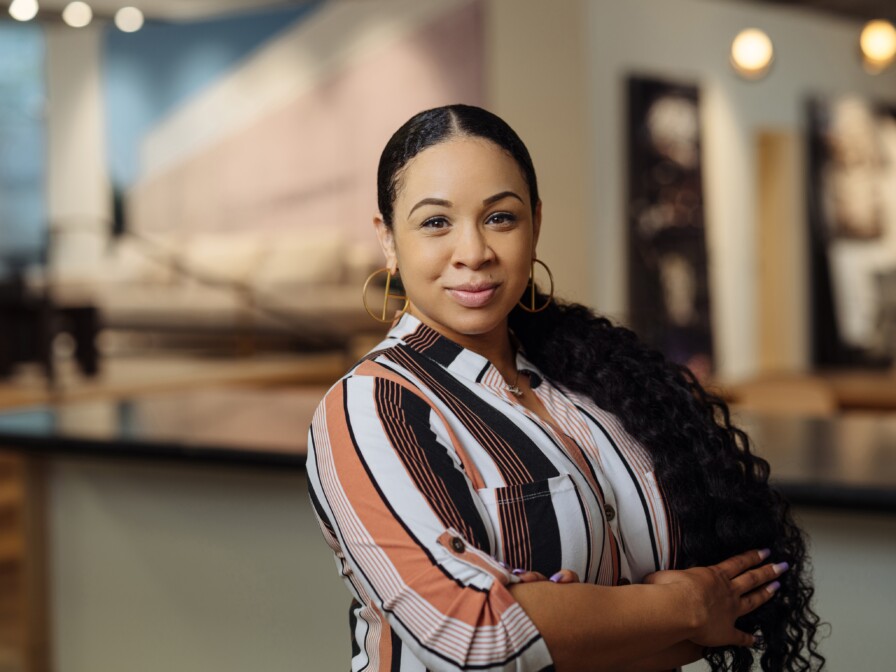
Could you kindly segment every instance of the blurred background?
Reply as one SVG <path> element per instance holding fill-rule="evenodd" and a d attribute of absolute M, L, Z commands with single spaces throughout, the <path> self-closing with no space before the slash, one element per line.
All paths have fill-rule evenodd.
<path fill-rule="evenodd" d="M 134 7 L 117 0 L 0 2 L 0 671 L 342 669 L 348 664 L 347 600 L 307 504 L 302 466 L 310 413 L 327 388 L 386 333 L 361 305 L 363 281 L 383 263 L 373 231 L 376 162 L 389 135 L 417 110 L 457 102 L 486 106 L 507 120 L 528 144 L 537 169 L 545 212 L 539 255 L 553 270 L 557 296 L 586 304 L 633 329 L 730 401 L 813 537 L 821 614 L 834 627 L 825 649 L 833 669 L 888 670 L 886 612 L 896 596 L 890 570 L 896 560 L 896 47 L 896 5 L 890 0 L 358 0 L 134 0 Z"/>

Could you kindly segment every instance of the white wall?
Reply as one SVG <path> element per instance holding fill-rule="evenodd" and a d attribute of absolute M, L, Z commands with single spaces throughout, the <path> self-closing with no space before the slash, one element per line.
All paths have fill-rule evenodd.
<path fill-rule="evenodd" d="M 54 248 L 51 262 L 55 268 L 66 268 L 72 273 L 90 273 L 102 253 L 105 233 L 108 229 L 111 212 L 111 199 L 106 168 L 100 73 L 102 25 L 96 24 L 77 30 L 61 25 L 46 26 L 47 57 L 46 62 L 48 99 L 47 118 L 48 144 L 48 215 L 58 243 Z"/>
<path fill-rule="evenodd" d="M 754 3 L 701 0 L 592 0 L 587 6 L 588 118 L 592 127 L 588 230 L 592 253 L 591 297 L 599 310 L 624 319 L 626 314 L 625 287 L 625 189 L 626 162 L 625 77 L 634 73 L 700 83 L 702 98 L 705 191 L 713 317 L 719 376 L 731 380 L 754 374 L 758 363 L 758 337 L 755 305 L 757 281 L 755 137 L 760 129 L 803 130 L 804 106 L 809 94 L 832 95 L 853 92 L 885 100 L 896 100 L 896 67 L 875 78 L 863 72 L 857 58 L 857 37 L 862 24 L 826 15 Z M 734 75 L 728 63 L 728 50 L 733 37 L 746 26 L 764 29 L 775 43 L 776 60 L 766 80 L 748 83 Z"/>

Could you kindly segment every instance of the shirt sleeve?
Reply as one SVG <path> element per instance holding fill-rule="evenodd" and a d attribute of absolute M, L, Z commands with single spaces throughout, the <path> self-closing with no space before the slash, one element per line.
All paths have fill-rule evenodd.
<path fill-rule="evenodd" d="M 404 645 L 432 671 L 461 670 L 515 671 L 552 669 L 552 660 L 539 631 L 506 587 L 517 579 L 489 554 L 495 536 L 472 483 L 465 473 L 452 443 L 456 440 L 426 396 L 397 377 L 354 374 L 335 385 L 318 408 L 309 431 L 308 473 L 311 496 L 325 537 L 335 553 L 346 583 L 360 602 L 371 605 L 383 614 Z"/>

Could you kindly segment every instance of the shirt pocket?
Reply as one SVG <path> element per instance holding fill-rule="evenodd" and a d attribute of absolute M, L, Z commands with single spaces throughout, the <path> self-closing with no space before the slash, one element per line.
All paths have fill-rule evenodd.
<path fill-rule="evenodd" d="M 495 532 L 498 558 L 512 568 L 538 571 L 549 577 L 561 568 L 575 570 L 581 578 L 586 575 L 590 557 L 592 532 L 589 528 L 585 505 L 571 476 L 564 474 L 549 479 L 497 488 L 484 488 L 477 491 L 487 512 Z"/>

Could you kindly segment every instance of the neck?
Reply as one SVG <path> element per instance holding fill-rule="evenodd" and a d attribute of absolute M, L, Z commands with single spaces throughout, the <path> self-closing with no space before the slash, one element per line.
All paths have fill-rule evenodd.
<path fill-rule="evenodd" d="M 512 384 L 517 376 L 515 353 L 511 341 L 506 317 L 498 326 L 488 332 L 480 334 L 466 334 L 452 330 L 432 320 L 411 305 L 407 311 L 425 324 L 461 346 L 484 357 L 495 366 L 504 378 Z"/>

